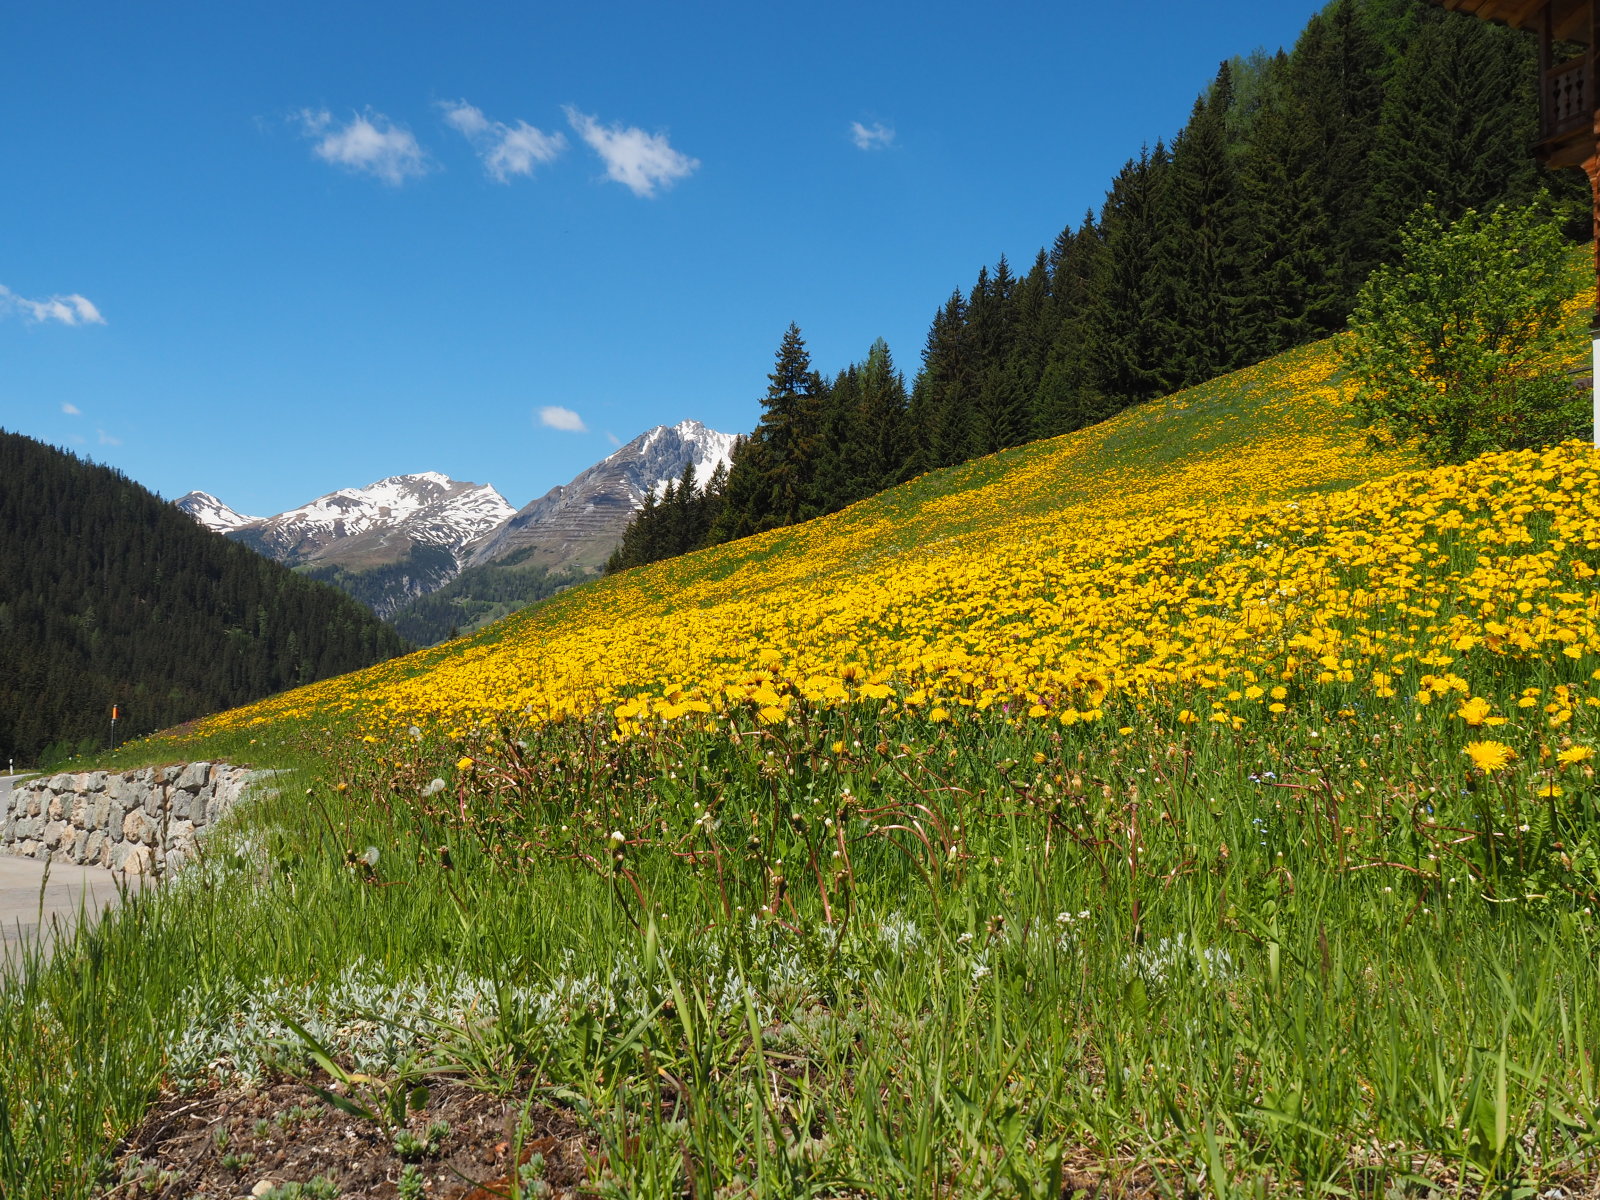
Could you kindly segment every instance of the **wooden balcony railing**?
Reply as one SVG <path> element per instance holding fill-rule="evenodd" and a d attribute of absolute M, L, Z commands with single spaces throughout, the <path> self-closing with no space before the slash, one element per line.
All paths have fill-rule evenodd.
<path fill-rule="evenodd" d="M 1589 56 L 1585 54 L 1553 67 L 1545 73 L 1542 140 L 1548 142 L 1577 131 L 1590 129 L 1595 119 L 1592 75 Z"/>

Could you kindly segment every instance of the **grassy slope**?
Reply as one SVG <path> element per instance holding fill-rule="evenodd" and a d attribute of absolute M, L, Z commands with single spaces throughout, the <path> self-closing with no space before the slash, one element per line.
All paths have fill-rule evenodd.
<path fill-rule="evenodd" d="M 329 719 L 388 695 L 402 696 L 406 714 L 426 708 L 412 698 L 458 672 L 485 671 L 511 679 L 498 689 L 509 696 L 520 682 L 545 676 L 567 646 L 579 646 L 584 668 L 558 684 L 578 704 L 627 694 L 660 680 L 662 659 L 625 646 L 627 631 L 647 628 L 668 644 L 687 635 L 675 618 L 780 611 L 801 597 L 848 593 L 910 567 L 981 551 L 998 540 L 1025 541 L 1064 527 L 1085 530 L 1196 506 L 1265 502 L 1299 494 L 1337 490 L 1414 465 L 1403 453 L 1368 453 L 1338 386 L 1334 343 L 1319 343 L 1119 416 L 1097 427 L 935 472 L 829 517 L 626 573 L 571 590 L 472 636 L 333 683 L 299 691 L 200 724 L 198 734 L 163 743 L 155 753 L 206 754 L 213 738 L 252 725 L 251 735 L 269 739 L 274 720 Z M 598 664 L 587 647 L 612 638 L 620 649 Z M 463 687 L 483 699 L 490 686 L 476 674 Z"/>
<path fill-rule="evenodd" d="M 223 717 L 128 752 L 306 762 L 305 778 L 250 813 L 203 874 L 89 935 L 0 1003 L 0 1042 L 13 1049 L 0 1126 L 0 1174 L 24 1197 L 86 1189 L 106 1134 L 126 1126 L 158 1084 L 300 1060 L 278 1012 L 309 1020 L 334 1049 L 385 1075 L 451 1060 L 491 1084 L 576 1108 L 610 1152 L 593 1181 L 600 1195 L 1055 1195 L 1068 1169 L 1181 1192 L 1249 1195 L 1563 1182 L 1597 1171 L 1600 831 L 1590 749 L 1600 738 L 1586 683 L 1600 660 L 1600 617 L 1587 560 L 1600 546 L 1600 480 L 1588 454 L 1517 455 L 1350 491 L 1407 463 L 1361 452 L 1323 346 L 1310 347 L 1079 433 L 931 475 L 828 519 L 578 588 L 467 640 Z M 978 703 L 952 721 L 911 691 L 957 695 L 948 664 L 976 646 L 1011 700 L 1048 676 L 1050 658 L 1132 645 L 1148 629 L 1163 652 L 1096 665 L 1162 686 L 1089 697 L 1101 719 L 1056 721 L 1070 690 L 1043 694 L 1040 719 Z M 566 719 L 500 734 L 475 719 L 561 698 L 625 712 L 699 695 L 720 712 L 657 724 Z M 890 702 L 806 694 L 808 676 L 878 654 Z M 1218 608 L 1309 577 L 1321 581 L 1301 620 L 1282 602 L 1269 637 Z M 1160 660 L 1191 626 L 1220 647 L 1263 644 L 1272 664 L 1203 656 L 1199 639 Z M 1340 664 L 1351 653 L 1396 660 L 1381 683 Z M 940 661 L 895 657 L 913 633 Z M 1439 660 L 1466 620 L 1483 636 Z M 1131 602 L 1095 627 L 1101 593 Z M 1475 694 L 1501 724 L 1468 725 Z"/>

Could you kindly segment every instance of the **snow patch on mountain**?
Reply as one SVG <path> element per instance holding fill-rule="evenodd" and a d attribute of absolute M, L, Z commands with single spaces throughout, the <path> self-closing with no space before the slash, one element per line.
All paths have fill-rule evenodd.
<path fill-rule="evenodd" d="M 174 505 L 202 525 L 216 532 L 223 533 L 263 520 L 258 517 L 240 514 L 211 494 L 197 489 L 174 501 Z"/>
<path fill-rule="evenodd" d="M 364 487 L 339 489 L 276 516 L 240 522 L 227 532 L 269 556 L 292 565 L 359 560 L 363 567 L 403 556 L 414 546 L 432 546 L 448 550 L 459 566 L 465 545 L 505 521 L 515 511 L 492 486 L 453 480 L 437 471 L 387 477 Z"/>

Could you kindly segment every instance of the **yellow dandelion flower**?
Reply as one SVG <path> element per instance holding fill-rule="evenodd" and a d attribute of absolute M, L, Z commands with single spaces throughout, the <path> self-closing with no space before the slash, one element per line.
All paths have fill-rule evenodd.
<path fill-rule="evenodd" d="M 1539 786 L 1536 790 L 1535 794 L 1541 798 L 1553 798 L 1558 797 L 1564 794 L 1564 789 L 1554 782 L 1548 782 Z"/>
<path fill-rule="evenodd" d="M 1491 704 L 1485 699 L 1475 696 L 1462 703 L 1456 714 L 1470 726 L 1476 727 L 1483 725 L 1491 710 Z"/>
<path fill-rule="evenodd" d="M 474 759 L 468 756 L 464 756 L 456 762 L 456 769 L 459 771 L 465 771 L 474 766 Z"/>
<path fill-rule="evenodd" d="M 1584 745 L 1576 745 L 1558 753 L 1556 757 L 1558 762 L 1564 765 L 1570 765 L 1586 761 L 1594 757 L 1595 751 L 1593 747 Z"/>
<path fill-rule="evenodd" d="M 1510 747 L 1495 741 L 1479 741 L 1468 743 L 1463 752 L 1470 758 L 1474 766 L 1486 774 L 1502 769 L 1515 759 L 1515 753 Z"/>

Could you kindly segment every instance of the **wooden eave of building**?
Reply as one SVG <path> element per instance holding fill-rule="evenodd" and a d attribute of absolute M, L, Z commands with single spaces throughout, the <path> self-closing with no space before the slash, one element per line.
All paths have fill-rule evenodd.
<path fill-rule="evenodd" d="M 1600 7 L 1595 0 L 1430 0 L 1435 6 L 1536 34 L 1539 44 L 1540 114 L 1539 139 L 1533 150 L 1548 167 L 1593 166 L 1596 154 L 1596 132 L 1600 125 L 1600 106 L 1596 102 L 1597 49 L 1600 45 Z"/>
<path fill-rule="evenodd" d="M 1591 0 L 1430 0 L 1438 6 L 1532 33 L 1543 33 L 1543 17 L 1547 2 L 1551 10 L 1550 32 L 1556 40 L 1589 44 L 1591 28 Z"/>

